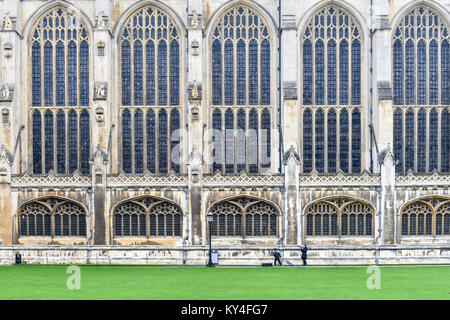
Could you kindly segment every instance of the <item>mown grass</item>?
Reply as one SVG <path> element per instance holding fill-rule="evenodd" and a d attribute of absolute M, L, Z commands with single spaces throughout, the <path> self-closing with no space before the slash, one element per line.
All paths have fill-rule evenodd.
<path fill-rule="evenodd" d="M 199 299 L 212 300 L 239 300 L 244 299 L 257 300 L 326 299 L 450 299 L 450 266 L 385 266 L 380 268 L 381 289 L 367 289 L 367 281 L 372 274 L 367 272 L 367 267 L 278 267 L 266 268 L 260 267 L 206 268 L 202 266 L 194 267 L 140 266 L 80 266 L 81 286 L 80 290 L 68 290 L 66 283 L 71 274 L 66 274 L 68 265 L 21 265 L 0 267 L 0 299 L 36 300 L 42 299 L 120 299 L 195 300 Z"/>

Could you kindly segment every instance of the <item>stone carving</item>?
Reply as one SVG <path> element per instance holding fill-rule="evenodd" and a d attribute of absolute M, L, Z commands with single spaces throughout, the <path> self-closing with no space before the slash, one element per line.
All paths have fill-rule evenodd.
<path fill-rule="evenodd" d="M 1 87 L 0 92 L 0 101 L 12 101 L 13 99 L 13 95 L 14 89 L 8 85 L 6 84 L 5 84 Z"/>
<path fill-rule="evenodd" d="M 104 167 L 108 162 L 108 158 L 107 154 L 103 151 L 99 144 L 98 144 L 91 160 L 91 164 L 93 165 L 93 171 L 96 173 L 102 173 L 104 169 Z"/>
<path fill-rule="evenodd" d="M 284 164 L 287 164 L 288 160 L 292 157 L 296 160 L 297 164 L 300 164 L 300 158 L 294 147 L 295 146 L 291 146 L 288 151 L 285 152 L 283 156 L 283 160 Z"/>
<path fill-rule="evenodd" d="M 95 27 L 97 28 L 101 28 L 105 29 L 108 28 L 109 18 L 102 10 L 96 17 L 95 22 Z"/>
<path fill-rule="evenodd" d="M 304 175 L 300 175 L 300 183 L 302 186 L 323 187 L 331 187 L 335 186 L 344 187 L 376 187 L 380 186 L 381 181 L 380 178 L 380 174 L 371 173 L 366 170 L 362 171 L 364 172 L 358 174 L 350 173 L 343 173 L 341 170 L 337 173 L 322 174 L 318 174 L 317 171 L 314 171 L 310 174 Z"/>
<path fill-rule="evenodd" d="M 12 30 L 13 30 L 13 22 L 9 14 L 9 12 L 7 12 L 4 17 L 3 20 L 3 30 L 7 31 Z"/>
<path fill-rule="evenodd" d="M 99 123 L 103 123 L 104 121 L 104 111 L 103 107 L 98 107 L 95 109 L 96 113 L 96 121 Z"/>
<path fill-rule="evenodd" d="M 198 56 L 199 54 L 199 43 L 198 41 L 194 39 L 191 43 L 191 52 L 193 56 Z"/>
<path fill-rule="evenodd" d="M 393 93 L 390 81 L 378 81 L 377 84 L 378 92 L 378 96 L 380 100 L 389 100 L 393 99 Z"/>
<path fill-rule="evenodd" d="M 209 174 L 203 176 L 203 187 L 243 187 L 247 188 L 258 187 L 284 187 L 284 175 L 277 174 L 275 175 L 264 175 L 260 176 L 256 175 L 249 175 L 244 171 L 238 174 L 231 174 L 223 175 L 219 170 L 213 175 Z"/>
<path fill-rule="evenodd" d="M 94 100 L 106 100 L 107 96 L 107 83 L 105 82 L 97 82 L 95 83 L 94 94 Z"/>
<path fill-rule="evenodd" d="M 286 81 L 283 83 L 283 87 L 284 99 L 295 100 L 298 98 L 297 89 L 297 83 L 294 81 Z"/>
<path fill-rule="evenodd" d="M 12 176 L 12 180 L 11 184 L 13 188 L 14 187 L 19 188 L 19 187 L 26 188 L 32 187 L 37 188 L 42 188 L 43 186 L 58 187 L 71 188 L 75 186 L 79 188 L 84 188 L 91 187 L 91 176 L 81 176 L 77 170 L 72 175 L 56 175 L 52 170 L 46 175 L 31 175 L 28 173 L 21 175 L 16 175 Z"/>
<path fill-rule="evenodd" d="M 194 183 L 198 183 L 200 179 L 200 173 L 203 162 L 202 154 L 199 151 L 197 146 L 194 146 L 190 154 L 189 155 L 189 163 L 191 171 L 191 181 Z"/>
<path fill-rule="evenodd" d="M 190 27 L 194 28 L 198 28 L 202 27 L 202 15 L 199 14 L 195 11 L 197 10 L 193 10 L 191 14 L 189 16 L 190 23 Z"/>
<path fill-rule="evenodd" d="M 9 152 L 4 145 L 1 145 L 0 150 L 0 184 L 6 183 L 10 183 L 11 181 L 11 166 L 13 161 L 13 157 Z"/>
<path fill-rule="evenodd" d="M 202 99 L 202 87 L 200 83 L 199 85 L 195 79 L 191 85 L 190 84 L 189 91 L 189 100 L 194 100 L 198 101 Z"/>
<path fill-rule="evenodd" d="M 12 55 L 12 45 L 10 43 L 6 43 L 4 46 L 3 51 L 4 49 L 4 55 L 6 58 L 10 58 Z"/>

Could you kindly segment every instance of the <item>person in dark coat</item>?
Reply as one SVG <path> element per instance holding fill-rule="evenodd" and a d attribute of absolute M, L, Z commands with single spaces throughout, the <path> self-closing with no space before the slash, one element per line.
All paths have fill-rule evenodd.
<path fill-rule="evenodd" d="M 306 259 L 307 261 L 307 253 L 308 249 L 306 245 L 305 244 L 301 250 L 302 253 L 301 258 L 303 261 L 303 266 L 306 266 L 307 264 Z"/>
<path fill-rule="evenodd" d="M 276 248 L 273 252 L 274 260 L 274 265 L 275 267 L 277 260 L 280 266 L 282 265 L 281 258 L 281 254 Z"/>

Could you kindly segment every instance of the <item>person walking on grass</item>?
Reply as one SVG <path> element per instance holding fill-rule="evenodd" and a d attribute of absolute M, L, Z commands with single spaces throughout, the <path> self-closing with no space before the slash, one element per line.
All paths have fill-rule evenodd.
<path fill-rule="evenodd" d="M 307 253 L 308 249 L 306 245 L 305 244 L 301 250 L 302 253 L 301 258 L 303 261 L 303 266 L 306 266 L 307 264 L 306 259 L 307 261 Z"/>
<path fill-rule="evenodd" d="M 277 260 L 280 266 L 282 265 L 281 259 L 281 255 L 280 251 L 277 250 L 279 249 L 275 249 L 273 252 L 274 260 L 274 266 L 276 266 L 276 265 Z"/>

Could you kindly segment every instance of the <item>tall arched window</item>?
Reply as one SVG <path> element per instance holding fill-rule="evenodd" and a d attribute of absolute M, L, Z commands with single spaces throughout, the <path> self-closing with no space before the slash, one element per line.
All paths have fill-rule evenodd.
<path fill-rule="evenodd" d="M 212 171 L 219 170 L 224 173 L 237 173 L 244 169 L 250 173 L 259 173 L 270 169 L 271 159 L 270 147 L 271 143 L 272 104 L 273 100 L 271 92 L 271 37 L 268 30 L 267 24 L 261 16 L 251 9 L 243 6 L 237 6 L 223 14 L 212 30 L 211 40 L 211 97 L 212 110 L 213 146 L 212 154 L 213 160 Z"/>
<path fill-rule="evenodd" d="M 362 44 L 362 39 L 359 25 L 353 17 L 344 10 L 336 6 L 327 6 L 315 14 L 308 22 L 303 35 L 301 48 L 302 62 L 302 105 L 308 108 L 302 108 L 303 126 L 303 172 L 308 173 L 314 170 L 318 172 L 335 172 L 339 170 L 357 173 L 361 172 L 362 114 L 361 84 L 362 66 L 361 60 Z M 307 123 L 312 120 L 312 124 Z"/>
<path fill-rule="evenodd" d="M 113 216 L 114 230 L 115 237 L 124 237 L 128 236 L 137 237 L 180 237 L 182 234 L 182 211 L 180 207 L 172 202 L 154 197 L 145 196 L 131 199 L 119 204 L 114 210 Z"/>
<path fill-rule="evenodd" d="M 403 207 L 401 214 L 401 231 L 403 236 L 450 236 L 450 199 L 441 197 L 425 197 L 412 202 Z"/>
<path fill-rule="evenodd" d="M 32 201 L 25 204 L 19 208 L 19 237 L 34 236 L 43 236 L 53 238 L 59 236 L 69 236 L 86 237 L 86 214 L 85 209 L 75 202 L 69 200 L 58 198 L 50 197 Z"/>
<path fill-rule="evenodd" d="M 232 237 L 244 237 L 263 236 L 267 237 L 272 236 L 277 236 L 278 232 L 278 221 L 279 211 L 275 206 L 262 200 L 243 196 L 224 200 L 214 204 L 208 212 L 213 213 L 214 220 L 211 226 L 211 233 L 213 236 Z"/>
<path fill-rule="evenodd" d="M 436 170 L 443 172 L 450 172 L 450 134 L 448 116 L 450 101 L 450 38 L 448 32 L 449 28 L 446 22 L 433 10 L 424 6 L 418 6 L 407 13 L 395 28 L 392 41 L 393 52 L 394 124 L 394 151 L 398 162 L 396 171 L 405 173 L 410 170 L 417 172 L 429 172 Z"/>
<path fill-rule="evenodd" d="M 181 47 L 180 31 L 174 20 L 165 12 L 155 7 L 147 6 L 138 10 L 130 16 L 121 30 L 119 38 L 119 45 L 120 55 L 121 113 L 122 132 L 121 139 L 122 169 L 125 173 L 134 174 L 140 174 L 147 170 L 152 173 L 166 174 L 172 170 L 176 173 L 180 172 L 179 130 L 181 126 L 180 89 Z"/>
<path fill-rule="evenodd" d="M 329 236 L 341 238 L 343 236 L 373 236 L 374 224 L 374 211 L 373 207 L 361 201 L 347 197 L 335 197 L 317 201 L 307 207 L 306 212 L 306 236 Z"/>
<path fill-rule="evenodd" d="M 89 46 L 90 40 L 86 25 L 77 14 L 70 12 L 66 8 L 58 6 L 45 13 L 37 22 L 33 28 L 30 47 L 31 75 L 32 131 L 32 161 L 33 173 L 42 174 L 51 171 L 60 174 L 70 174 L 77 170 L 84 174 L 89 174 L 90 142 L 90 69 Z"/>

